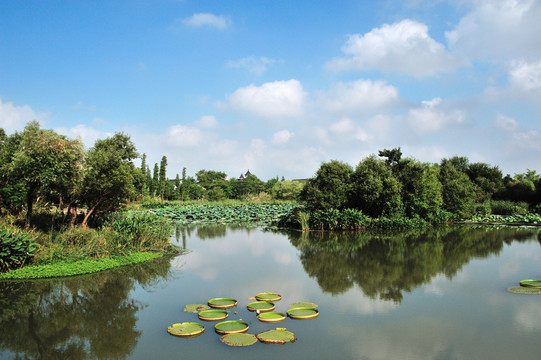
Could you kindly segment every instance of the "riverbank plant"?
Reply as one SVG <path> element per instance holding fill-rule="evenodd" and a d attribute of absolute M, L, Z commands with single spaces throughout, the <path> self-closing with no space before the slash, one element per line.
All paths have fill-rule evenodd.
<path fill-rule="evenodd" d="M 38 245 L 30 234 L 19 231 L 13 228 L 10 228 L 0 225 L 0 272 L 9 270 L 21 267 L 31 260 Z"/>

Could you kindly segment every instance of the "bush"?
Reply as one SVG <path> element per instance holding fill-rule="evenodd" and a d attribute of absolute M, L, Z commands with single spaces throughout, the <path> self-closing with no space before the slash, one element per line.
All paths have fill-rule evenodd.
<path fill-rule="evenodd" d="M 22 266 L 31 259 L 38 245 L 29 234 L 18 233 L 13 230 L 8 228 L 0 227 L 0 271 L 4 272 Z"/>
<path fill-rule="evenodd" d="M 497 215 L 504 215 L 525 214 L 528 212 L 528 204 L 525 202 L 517 202 L 501 200 L 491 201 L 491 209 L 492 209 L 491 213 Z"/>

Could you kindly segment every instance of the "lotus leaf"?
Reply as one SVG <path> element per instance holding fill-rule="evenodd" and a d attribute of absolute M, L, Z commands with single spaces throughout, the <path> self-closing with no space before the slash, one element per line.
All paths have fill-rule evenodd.
<path fill-rule="evenodd" d="M 187 304 L 184 309 L 184 312 L 198 313 L 200 311 L 209 309 L 210 307 L 204 304 Z"/>
<path fill-rule="evenodd" d="M 220 322 L 215 325 L 215 331 L 220 334 L 241 333 L 245 332 L 249 329 L 249 325 L 245 322 L 240 320 L 230 320 L 228 321 Z"/>
<path fill-rule="evenodd" d="M 266 312 L 262 313 L 257 315 L 259 316 L 257 316 L 260 321 L 267 322 L 278 322 L 283 321 L 286 319 L 286 315 L 282 313 L 276 312 Z"/>
<path fill-rule="evenodd" d="M 213 308 L 218 308 L 220 309 L 229 308 L 233 307 L 237 305 L 237 300 L 230 298 L 214 298 L 209 300 L 208 301 L 208 305 Z"/>
<path fill-rule="evenodd" d="M 228 312 L 224 310 L 206 310 L 199 312 L 198 316 L 200 320 L 210 321 L 214 321 L 226 319 L 228 316 Z"/>
<path fill-rule="evenodd" d="M 514 286 L 516 287 L 512 287 L 508 288 L 508 291 L 515 293 L 522 294 L 531 294 L 540 295 L 541 293 L 541 289 L 534 287 Z"/>
<path fill-rule="evenodd" d="M 275 309 L 275 305 L 273 303 L 264 301 L 259 301 L 257 302 L 249 303 L 246 308 L 250 311 L 255 311 L 259 310 L 260 312 L 271 311 Z"/>
<path fill-rule="evenodd" d="M 526 280 L 521 280 L 520 282 L 520 286 L 525 287 L 541 288 L 541 280 L 533 280 L 530 279 Z"/>
<path fill-rule="evenodd" d="M 281 295 L 271 292 L 262 292 L 264 293 L 259 293 L 255 296 L 256 300 L 260 301 L 264 301 L 273 302 L 281 300 Z"/>
<path fill-rule="evenodd" d="M 241 346 L 249 346 L 254 344 L 258 341 L 255 335 L 242 333 L 231 333 L 223 336 L 222 336 L 220 340 L 227 345 L 240 347 Z"/>
<path fill-rule="evenodd" d="M 195 322 L 187 322 L 183 323 L 177 323 L 172 325 L 167 328 L 167 330 L 171 335 L 185 337 L 198 335 L 204 332 L 204 327 L 202 324 Z"/>
<path fill-rule="evenodd" d="M 288 342 L 295 342 L 295 336 L 293 332 L 288 331 L 284 328 L 277 328 L 275 329 L 266 331 L 256 335 L 257 339 L 258 339 L 262 342 L 267 343 L 275 343 L 284 344 Z"/>
<path fill-rule="evenodd" d="M 317 309 L 305 307 L 300 307 L 302 308 L 293 308 L 288 310 L 287 313 L 290 318 L 295 319 L 311 319 L 316 317 L 319 315 L 319 311 Z"/>
<path fill-rule="evenodd" d="M 314 308 L 314 309 L 318 307 L 318 305 L 314 303 L 310 302 L 295 302 L 290 305 L 290 308 Z"/>

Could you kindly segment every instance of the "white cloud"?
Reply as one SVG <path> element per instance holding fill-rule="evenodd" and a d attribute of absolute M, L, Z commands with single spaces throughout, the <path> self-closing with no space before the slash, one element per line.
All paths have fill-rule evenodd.
<path fill-rule="evenodd" d="M 541 31 L 541 0 L 478 0 L 471 2 L 473 7 L 471 12 L 462 18 L 454 30 L 446 33 L 449 46 L 453 51 L 466 55 L 471 58 L 491 58 L 495 56 L 506 58 L 518 58 L 530 56 L 539 56 L 541 52 L 541 43 L 538 38 Z"/>
<path fill-rule="evenodd" d="M 244 160 L 247 167 L 252 169 L 257 168 L 257 166 L 260 162 L 264 155 L 265 146 L 265 142 L 260 139 L 252 139 L 250 145 L 246 151 L 244 155 Z"/>
<path fill-rule="evenodd" d="M 283 144 L 288 142 L 294 134 L 286 129 L 273 133 L 272 142 L 274 144 Z"/>
<path fill-rule="evenodd" d="M 321 94 L 319 100 L 321 105 L 325 110 L 334 112 L 347 111 L 353 111 L 365 113 L 371 111 L 387 108 L 398 101 L 398 91 L 394 86 L 388 85 L 383 81 L 374 81 L 361 79 L 353 82 L 345 83 L 340 82 L 328 91 Z"/>
<path fill-rule="evenodd" d="M 191 126 L 175 125 L 170 127 L 167 131 L 166 136 L 167 143 L 172 146 L 179 147 L 197 147 L 202 141 L 204 137 L 202 133 L 198 128 Z"/>
<path fill-rule="evenodd" d="M 326 65 L 331 69 L 337 71 L 353 69 L 367 70 L 376 69 L 385 72 L 398 72 L 419 77 L 429 76 L 442 71 L 448 71 L 458 67 L 462 63 L 447 52 L 444 46 L 436 41 L 428 35 L 428 27 L 424 24 L 408 19 L 390 25 L 386 24 L 363 35 L 359 34 L 350 35 L 342 50 L 346 56 L 334 59 Z"/>
<path fill-rule="evenodd" d="M 258 58 L 252 55 L 252 56 L 247 57 L 237 60 L 232 60 L 226 63 L 226 66 L 231 68 L 244 69 L 255 74 L 260 75 L 267 71 L 268 66 L 272 65 L 277 61 L 271 58 L 263 57 Z"/>
<path fill-rule="evenodd" d="M 277 81 L 265 83 L 260 86 L 251 85 L 238 89 L 232 94 L 228 98 L 230 106 L 236 110 L 249 112 L 258 116 L 270 118 L 301 116 L 304 112 L 304 106 L 306 94 L 300 82 L 294 78 L 287 81 Z"/>
<path fill-rule="evenodd" d="M 42 122 L 46 116 L 43 114 L 38 114 L 33 111 L 30 106 L 26 105 L 22 106 L 17 106 L 10 102 L 3 102 L 0 97 L 0 128 L 3 128 L 6 134 L 10 134 L 15 131 L 19 131 L 23 129 L 28 122 L 35 120 Z"/>
<path fill-rule="evenodd" d="M 517 133 L 514 137 L 516 141 L 518 146 L 524 148 L 529 149 L 535 151 L 541 151 L 541 135 L 535 130 L 529 130 L 531 131 L 521 133 Z"/>
<path fill-rule="evenodd" d="M 422 101 L 419 108 L 410 109 L 408 113 L 408 121 L 417 132 L 424 133 L 442 132 L 448 128 L 455 126 L 464 122 L 464 115 L 461 111 L 450 109 L 446 109 L 442 104 L 442 98 L 435 98 L 429 101 Z"/>
<path fill-rule="evenodd" d="M 207 116 L 203 116 L 198 120 L 194 122 L 194 125 L 198 126 L 198 127 L 210 129 L 218 126 L 218 123 L 215 117 L 216 116 L 209 115 L 205 115 Z"/>
<path fill-rule="evenodd" d="M 109 137 L 113 135 L 112 133 L 100 131 L 90 126 L 79 124 L 75 126 L 70 128 L 61 127 L 54 130 L 58 133 L 62 134 L 70 138 L 80 138 L 84 145 L 88 148 L 92 147 L 96 140 L 105 138 Z"/>
<path fill-rule="evenodd" d="M 509 75 L 509 80 L 512 86 L 517 89 L 528 92 L 541 90 L 541 61 L 531 63 L 524 61 L 513 61 L 511 65 L 511 69 Z"/>
<path fill-rule="evenodd" d="M 197 28 L 205 26 L 215 28 L 222 30 L 227 28 L 231 24 L 231 20 L 227 17 L 222 15 L 218 16 L 210 13 L 195 13 L 191 17 L 180 20 L 185 26 Z"/>
<path fill-rule="evenodd" d="M 495 124 L 497 128 L 506 131 L 512 131 L 518 129 L 518 122 L 514 119 L 505 115 L 501 114 L 497 114 Z"/>

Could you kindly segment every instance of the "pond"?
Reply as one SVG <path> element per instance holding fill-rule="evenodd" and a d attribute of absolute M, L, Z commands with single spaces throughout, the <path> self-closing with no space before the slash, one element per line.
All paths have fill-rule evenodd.
<path fill-rule="evenodd" d="M 213 226 L 194 228 L 176 228 L 172 241 L 187 250 L 184 255 L 89 276 L 61 280 L 0 282 L 0 359 L 163 359 L 167 358 L 220 359 L 490 359 L 535 358 L 539 356 L 541 333 L 541 295 L 518 295 L 506 290 L 523 279 L 541 278 L 541 233 L 535 228 L 458 227 L 375 235 L 271 232 L 258 228 Z M 189 338 L 174 337 L 165 332 L 168 326 L 177 322 L 199 321 L 196 314 L 182 311 L 187 304 L 204 303 L 214 297 L 230 297 L 238 300 L 238 305 L 230 310 L 228 319 L 242 319 L 250 325 L 249 333 L 254 334 L 281 326 L 296 334 L 297 341 L 283 345 L 257 344 L 245 348 L 227 347 L 214 331 L 214 322 L 202 322 L 206 329 L 200 336 Z M 284 313 L 292 302 L 307 301 L 318 304 L 319 317 L 309 320 L 288 319 L 275 325 L 261 322 L 246 307 L 259 292 L 275 292 L 282 295 L 282 300 L 276 302 L 276 310 Z"/>

